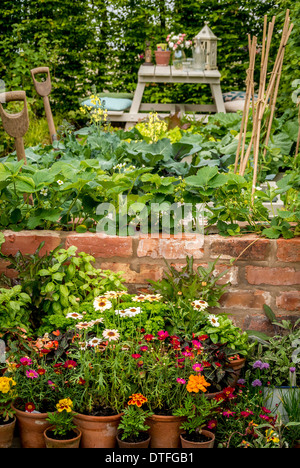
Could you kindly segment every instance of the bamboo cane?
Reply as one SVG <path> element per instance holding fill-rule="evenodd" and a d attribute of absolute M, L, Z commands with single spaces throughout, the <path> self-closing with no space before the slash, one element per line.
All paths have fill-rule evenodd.
<path fill-rule="evenodd" d="M 254 66 L 256 51 L 257 38 L 255 36 L 252 43 L 250 35 L 248 35 L 249 53 L 249 67 L 247 71 L 246 88 L 245 104 L 243 112 L 238 144 L 236 155 L 234 171 L 236 174 L 240 155 L 240 150 L 242 145 L 241 162 L 243 158 L 244 153 L 246 134 L 248 124 L 249 112 L 250 103 L 253 85 Z"/>

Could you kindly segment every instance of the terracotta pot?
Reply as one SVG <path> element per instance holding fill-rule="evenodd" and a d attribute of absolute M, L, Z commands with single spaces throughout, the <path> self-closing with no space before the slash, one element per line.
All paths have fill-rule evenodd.
<path fill-rule="evenodd" d="M 50 438 L 48 434 L 49 432 L 54 426 L 50 426 L 49 428 L 44 431 L 44 436 L 46 447 L 47 448 L 79 448 L 82 434 L 80 430 L 77 428 L 74 429 L 74 431 L 77 435 L 72 439 L 61 440 Z"/>
<path fill-rule="evenodd" d="M 133 443 L 135 442 L 128 442 L 124 441 L 120 438 L 118 433 L 116 437 L 117 439 L 118 447 L 121 448 L 148 448 L 150 443 L 151 438 L 150 434 L 149 437 L 147 439 L 139 442 Z"/>
<path fill-rule="evenodd" d="M 171 55 L 171 51 L 155 51 L 155 57 L 156 65 L 161 66 L 168 66 L 170 61 Z"/>
<path fill-rule="evenodd" d="M 206 430 L 202 430 L 202 434 L 208 438 L 208 440 L 204 442 L 195 442 L 184 439 L 183 435 L 180 435 L 181 445 L 182 448 L 213 448 L 215 439 L 215 435 L 211 432 Z"/>
<path fill-rule="evenodd" d="M 233 369 L 234 373 L 231 374 L 231 378 L 229 383 L 231 386 L 235 386 L 236 385 L 240 375 L 241 371 L 241 369 L 245 366 L 246 360 L 246 358 L 240 358 L 242 359 L 233 360 L 226 366 L 232 369 Z"/>
<path fill-rule="evenodd" d="M 1 425 L 0 426 L 0 448 L 10 448 L 12 444 L 13 440 L 15 427 L 16 423 L 16 418 L 14 417 L 13 421 L 9 423 Z"/>
<path fill-rule="evenodd" d="M 45 443 L 43 434 L 45 429 L 49 427 L 50 423 L 46 420 L 48 417 L 48 413 L 29 413 L 18 409 L 14 407 L 15 412 L 19 431 L 20 440 L 22 448 L 45 448 Z"/>
<path fill-rule="evenodd" d="M 78 413 L 74 416 L 73 422 L 82 433 L 80 448 L 115 448 L 118 426 L 120 422 L 122 414 L 120 414 L 109 416 L 91 416 Z"/>
<path fill-rule="evenodd" d="M 180 434 L 184 431 L 180 427 L 186 419 L 185 417 L 170 416 L 156 415 L 152 415 L 151 417 L 147 418 L 146 423 L 150 428 L 148 431 L 151 437 L 150 448 L 180 448 Z"/>

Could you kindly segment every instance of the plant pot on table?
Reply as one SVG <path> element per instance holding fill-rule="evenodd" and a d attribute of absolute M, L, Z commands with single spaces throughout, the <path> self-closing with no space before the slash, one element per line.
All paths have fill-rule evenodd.
<path fill-rule="evenodd" d="M 171 51 L 155 51 L 155 57 L 156 65 L 159 66 L 168 66 L 170 62 L 171 55 Z"/>

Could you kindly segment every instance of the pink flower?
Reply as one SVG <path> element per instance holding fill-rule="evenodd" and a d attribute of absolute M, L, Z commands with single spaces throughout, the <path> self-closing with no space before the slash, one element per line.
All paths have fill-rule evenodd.
<path fill-rule="evenodd" d="M 203 346 L 201 342 L 197 340 L 192 340 L 192 342 L 193 346 L 197 349 L 203 348 Z"/>
<path fill-rule="evenodd" d="M 28 366 L 32 364 L 32 360 L 31 359 L 27 357 L 24 357 L 20 359 L 20 363 L 24 366 Z"/>
<path fill-rule="evenodd" d="M 198 372 L 202 372 L 204 368 L 203 368 L 202 364 L 198 363 L 197 363 L 192 366 L 194 367 L 192 367 L 194 371 Z"/>
<path fill-rule="evenodd" d="M 209 421 L 207 427 L 209 429 L 214 429 L 217 425 L 217 420 L 215 419 L 213 419 Z"/>
<path fill-rule="evenodd" d="M 141 346 L 140 349 L 142 351 L 147 351 L 148 350 L 148 346 L 144 345 L 145 346 Z"/>
<path fill-rule="evenodd" d="M 39 374 L 34 370 L 32 369 L 30 369 L 26 371 L 26 376 L 29 378 L 33 379 L 38 378 Z"/>
<path fill-rule="evenodd" d="M 162 331 L 160 331 L 157 333 L 159 341 L 160 340 L 165 340 L 169 335 L 170 334 L 166 331 L 160 330 Z"/>
<path fill-rule="evenodd" d="M 228 418 L 231 416 L 232 416 L 236 413 L 235 412 L 228 410 L 223 412 L 222 411 L 222 415 Z"/>
<path fill-rule="evenodd" d="M 186 380 L 182 378 L 177 378 L 176 381 L 181 384 L 185 384 L 186 382 Z"/>

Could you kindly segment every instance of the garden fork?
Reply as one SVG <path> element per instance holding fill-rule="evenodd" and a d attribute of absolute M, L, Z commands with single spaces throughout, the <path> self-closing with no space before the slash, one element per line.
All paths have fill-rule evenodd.
<path fill-rule="evenodd" d="M 7 92 L 0 94 L 0 117 L 1 117 L 4 129 L 7 133 L 7 134 L 15 139 L 15 145 L 17 157 L 18 161 L 24 160 L 24 164 L 27 164 L 23 138 L 28 130 L 29 126 L 29 120 L 27 104 L 26 97 L 26 93 L 23 91 L 13 91 L 11 92 Z M 24 105 L 23 109 L 19 112 L 14 114 L 10 114 L 5 111 L 1 103 L 10 102 L 13 101 L 23 101 Z M 24 199 L 29 201 L 30 204 L 33 204 L 32 197 L 24 194 Z"/>
<path fill-rule="evenodd" d="M 43 97 L 44 106 L 50 134 L 51 144 L 55 140 L 57 140 L 57 138 L 55 126 L 48 96 L 50 95 L 52 88 L 51 81 L 50 72 L 48 67 L 40 67 L 31 70 L 31 74 L 36 92 Z M 42 73 L 47 73 L 47 78 L 45 82 L 40 82 L 35 79 L 35 75 Z"/>

